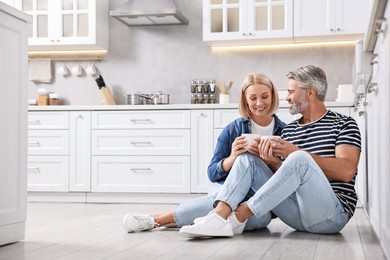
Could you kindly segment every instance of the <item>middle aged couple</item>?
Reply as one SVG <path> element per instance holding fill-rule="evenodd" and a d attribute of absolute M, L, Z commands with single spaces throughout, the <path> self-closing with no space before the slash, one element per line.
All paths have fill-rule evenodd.
<path fill-rule="evenodd" d="M 275 216 L 296 230 L 314 233 L 337 233 L 345 226 L 354 213 L 357 197 L 354 187 L 361 146 L 361 140 L 358 126 L 353 118 L 328 110 L 324 103 L 328 86 L 325 72 L 320 68 L 310 65 L 297 69 L 287 74 L 288 82 L 288 94 L 286 98 L 289 104 L 289 110 L 292 115 L 300 113 L 302 117 L 286 125 L 276 115 L 279 103 L 278 92 L 270 79 L 263 74 L 250 74 L 245 78 L 241 92 L 239 108 L 242 117 L 235 120 L 225 127 L 218 139 L 214 154 L 208 169 L 208 176 L 211 181 L 220 184 L 217 191 L 181 204 L 173 211 L 151 216 L 146 214 L 130 213 L 123 218 L 124 229 L 128 232 L 150 230 L 156 227 L 174 224 L 180 227 L 181 236 L 192 238 L 205 237 L 229 237 L 240 234 L 244 231 L 265 228 Z M 274 141 L 258 138 L 256 144 L 247 146 L 243 133 L 255 133 L 261 136 L 276 135 L 281 137 L 273 137 Z"/>

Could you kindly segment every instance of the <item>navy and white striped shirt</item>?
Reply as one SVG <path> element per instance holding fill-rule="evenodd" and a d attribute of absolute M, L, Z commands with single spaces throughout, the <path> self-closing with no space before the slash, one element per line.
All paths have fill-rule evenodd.
<path fill-rule="evenodd" d="M 343 115 L 329 110 L 323 117 L 314 122 L 303 125 L 298 124 L 299 119 L 292 122 L 283 129 L 282 138 L 292 143 L 301 149 L 322 157 L 326 157 L 335 158 L 335 148 L 339 145 L 351 145 L 361 149 L 361 139 L 360 132 L 355 120 L 352 117 Z M 349 182 L 345 182 L 333 180 L 329 180 L 331 186 L 336 195 L 339 199 L 348 213 L 350 218 L 353 215 L 357 201 L 357 197 L 354 186 L 355 182 L 356 172 L 355 177 Z"/>

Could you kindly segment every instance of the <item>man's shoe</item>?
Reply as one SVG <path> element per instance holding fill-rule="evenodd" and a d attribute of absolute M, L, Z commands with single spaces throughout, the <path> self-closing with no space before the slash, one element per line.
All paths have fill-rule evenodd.
<path fill-rule="evenodd" d="M 239 222 L 236 216 L 235 212 L 232 212 L 228 219 L 230 219 L 233 231 L 233 234 L 236 235 L 242 234 L 245 227 L 246 221 L 243 223 Z M 200 222 L 203 218 L 208 217 L 206 216 L 204 217 L 199 217 L 194 220 L 194 224 L 196 224 Z"/>
<path fill-rule="evenodd" d="M 151 230 L 152 229 L 159 226 L 156 222 L 155 224 L 154 218 L 151 215 L 132 213 L 128 213 L 130 214 L 125 215 L 123 219 L 123 228 L 128 232 L 134 232 Z"/>
<path fill-rule="evenodd" d="M 212 210 L 207 216 L 203 217 L 200 221 L 195 224 L 188 226 L 183 226 L 179 232 L 182 236 L 190 238 L 209 237 L 233 237 L 233 231 L 230 219 L 226 220 L 217 214 Z"/>

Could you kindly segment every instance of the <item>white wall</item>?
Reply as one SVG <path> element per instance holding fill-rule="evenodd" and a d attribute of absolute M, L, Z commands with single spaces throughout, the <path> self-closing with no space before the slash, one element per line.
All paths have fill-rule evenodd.
<path fill-rule="evenodd" d="M 112 88 L 118 103 L 125 104 L 124 94 L 140 91 L 144 93 L 154 93 L 160 90 L 171 95 L 170 103 L 190 103 L 189 87 L 191 79 L 214 79 L 227 82 L 234 80 L 231 102 L 237 102 L 240 85 L 245 75 L 251 72 L 261 72 L 269 75 L 280 89 L 286 88 L 286 74 L 291 70 L 303 65 L 312 64 L 322 67 L 327 72 L 330 85 L 328 100 L 335 100 L 336 96 L 335 87 L 339 84 L 352 82 L 352 68 L 354 50 L 354 46 L 320 47 L 308 47 L 269 49 L 246 51 L 214 52 L 202 40 L 202 0 L 177 0 L 179 7 L 189 20 L 189 26 L 136 27 L 130 28 L 110 17 L 109 29 L 110 47 L 108 55 L 97 65 L 107 84 Z M 35 98 L 37 94 L 37 88 L 45 87 L 52 92 L 56 92 L 65 99 L 66 104 L 77 105 L 95 105 L 101 102 L 94 80 L 90 77 L 81 77 L 73 76 L 66 78 L 55 74 L 55 67 L 61 66 L 62 62 L 53 62 L 53 73 L 55 77 L 52 84 L 41 84 L 29 83 L 29 98 Z M 110 0 L 110 9 L 116 9 L 124 0 Z M 68 67 L 73 67 L 74 62 L 67 62 Z M 86 67 L 88 61 L 81 64 Z"/>

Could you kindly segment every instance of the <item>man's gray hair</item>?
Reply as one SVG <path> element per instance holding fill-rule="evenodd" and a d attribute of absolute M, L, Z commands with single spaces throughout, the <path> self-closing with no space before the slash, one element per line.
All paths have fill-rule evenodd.
<path fill-rule="evenodd" d="M 317 95 L 320 100 L 325 101 L 326 96 L 328 87 L 326 76 L 325 72 L 321 68 L 310 65 L 298 68 L 294 71 L 288 73 L 287 76 L 289 79 L 293 79 L 297 81 L 299 87 L 306 89 L 313 87 L 317 90 Z"/>

